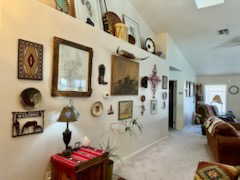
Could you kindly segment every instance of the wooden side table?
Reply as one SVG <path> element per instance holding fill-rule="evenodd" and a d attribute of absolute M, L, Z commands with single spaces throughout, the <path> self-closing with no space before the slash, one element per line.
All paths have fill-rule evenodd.
<path fill-rule="evenodd" d="M 69 157 L 64 157 L 59 154 L 57 154 L 51 157 L 51 161 L 53 166 L 52 171 L 52 179 L 55 180 L 111 180 L 111 177 L 112 169 L 109 164 L 110 160 L 109 159 L 108 153 L 102 151 L 87 147 L 81 147 L 80 149 L 72 153 L 73 154 Z"/>

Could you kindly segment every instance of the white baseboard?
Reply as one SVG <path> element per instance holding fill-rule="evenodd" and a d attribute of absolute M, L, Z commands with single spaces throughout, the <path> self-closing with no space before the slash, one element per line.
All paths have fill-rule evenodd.
<path fill-rule="evenodd" d="M 123 163 L 135 156 L 140 153 L 141 153 L 150 148 L 156 144 L 162 141 L 163 141 L 169 137 L 167 136 L 162 138 L 161 138 L 150 144 L 134 152 L 129 155 L 122 158 L 121 157 L 121 161 L 119 160 L 115 162 L 114 163 L 114 169 L 118 169 L 122 163 Z"/>

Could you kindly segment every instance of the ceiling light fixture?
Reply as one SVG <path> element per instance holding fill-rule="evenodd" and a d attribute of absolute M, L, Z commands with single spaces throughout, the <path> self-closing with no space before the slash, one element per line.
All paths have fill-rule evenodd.
<path fill-rule="evenodd" d="M 212 6 L 214 6 L 219 5 L 224 3 L 224 0 L 195 0 L 196 6 L 197 4 L 198 9 L 205 8 Z"/>

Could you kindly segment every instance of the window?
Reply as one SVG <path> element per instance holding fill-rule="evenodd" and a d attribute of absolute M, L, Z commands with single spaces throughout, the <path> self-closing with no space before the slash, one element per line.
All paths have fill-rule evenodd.
<path fill-rule="evenodd" d="M 210 105 L 214 105 L 217 106 L 218 110 L 220 115 L 222 115 L 226 113 L 226 96 L 227 86 L 225 85 L 205 85 L 205 103 Z"/>

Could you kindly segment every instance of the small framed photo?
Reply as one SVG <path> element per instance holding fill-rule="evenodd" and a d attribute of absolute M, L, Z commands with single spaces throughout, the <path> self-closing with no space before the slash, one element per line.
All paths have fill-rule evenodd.
<path fill-rule="evenodd" d="M 162 89 L 168 89 L 168 77 L 166 76 L 162 76 L 163 81 L 162 82 Z"/>
<path fill-rule="evenodd" d="M 150 111 L 151 109 L 151 114 L 157 114 L 158 110 L 157 111 L 158 101 L 156 100 L 151 100 L 151 104 Z"/>
<path fill-rule="evenodd" d="M 119 104 L 119 120 L 123 120 L 132 118 L 133 116 L 133 101 L 120 101 Z"/>
<path fill-rule="evenodd" d="M 32 42 L 27 41 L 20 39 L 18 41 L 18 79 L 33 80 L 43 80 L 43 45 Z"/>
<path fill-rule="evenodd" d="M 136 21 L 129 17 L 125 15 L 123 15 L 123 20 L 126 25 L 128 28 L 128 34 L 135 38 L 136 43 L 135 45 L 139 47 L 141 47 L 141 42 L 140 31 L 140 27 L 138 23 Z"/>
<path fill-rule="evenodd" d="M 101 13 L 100 2 L 99 0 L 74 0 L 75 4 L 75 10 L 76 18 L 77 18 L 92 26 L 98 27 L 102 29 L 102 17 Z"/>

